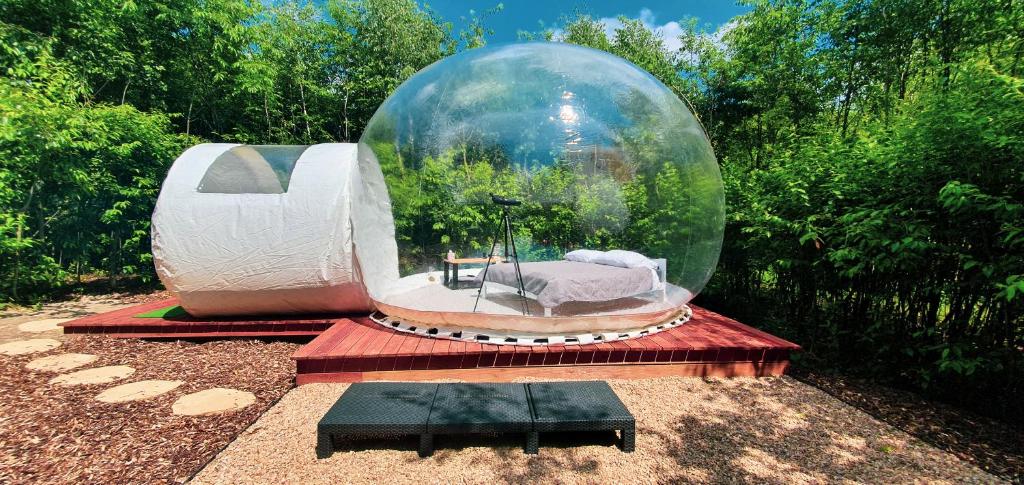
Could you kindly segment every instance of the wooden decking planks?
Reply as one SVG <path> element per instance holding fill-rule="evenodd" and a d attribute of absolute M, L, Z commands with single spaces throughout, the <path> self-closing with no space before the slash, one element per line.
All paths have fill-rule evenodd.
<path fill-rule="evenodd" d="M 621 366 L 673 365 L 662 370 L 677 375 L 774 375 L 785 371 L 790 352 L 800 348 L 796 345 L 703 309 L 695 307 L 692 321 L 678 327 L 638 339 L 578 345 L 523 346 L 497 345 L 428 337 L 400 332 L 378 325 L 367 319 L 343 319 L 293 356 L 297 363 L 299 382 L 346 381 L 369 379 L 404 379 L 409 376 L 435 375 L 439 378 L 454 378 L 459 370 L 475 375 L 500 375 L 503 370 L 542 367 L 563 367 L 606 366 L 615 375 L 622 374 Z M 509 377 L 526 375 L 517 371 L 505 373 Z M 489 374 L 480 374 L 479 369 L 492 369 Z"/>
<path fill-rule="evenodd" d="M 402 332 L 376 324 L 364 315 L 272 317 L 245 317 L 234 319 L 204 319 L 187 316 L 164 318 L 137 318 L 139 314 L 176 305 L 175 299 L 146 303 L 102 314 L 90 315 L 63 324 L 66 333 L 89 333 L 128 338 L 149 338 L 316 337 L 293 354 L 299 383 L 385 379 L 393 380 L 446 379 L 484 380 L 508 380 L 530 376 L 554 378 L 678 375 L 753 376 L 778 375 L 786 371 L 790 352 L 799 350 L 799 346 L 702 308 L 693 307 L 693 318 L 681 326 L 641 338 L 581 345 L 515 346 L 434 338 Z"/>

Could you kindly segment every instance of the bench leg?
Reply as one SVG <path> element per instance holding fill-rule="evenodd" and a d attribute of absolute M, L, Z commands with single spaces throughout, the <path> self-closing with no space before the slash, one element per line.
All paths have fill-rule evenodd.
<path fill-rule="evenodd" d="M 524 449 L 524 453 L 534 455 L 539 453 L 539 433 L 535 431 L 531 432 L 527 432 L 526 443 Z"/>
<path fill-rule="evenodd" d="M 316 452 L 318 459 L 328 458 L 333 452 L 333 441 L 331 435 L 327 433 L 318 433 Z"/>
<path fill-rule="evenodd" d="M 635 427 L 629 427 L 621 430 L 621 438 L 619 444 L 620 447 L 623 452 L 632 453 L 635 449 Z"/>
<path fill-rule="evenodd" d="M 419 457 L 428 457 L 432 455 L 434 451 L 434 435 L 427 433 L 420 435 L 419 452 Z"/>

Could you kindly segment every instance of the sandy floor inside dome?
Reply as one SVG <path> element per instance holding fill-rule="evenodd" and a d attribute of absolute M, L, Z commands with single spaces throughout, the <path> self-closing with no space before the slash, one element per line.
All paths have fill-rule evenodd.
<path fill-rule="evenodd" d="M 473 312 L 478 290 L 474 287 L 451 289 L 441 283 L 442 277 L 440 271 L 413 275 L 403 278 L 384 302 L 390 305 L 422 311 L 443 312 Z M 662 302 L 660 293 L 655 292 L 604 302 L 576 302 L 563 304 L 552 310 L 552 316 L 589 316 L 637 314 L 656 312 L 678 307 L 690 299 L 690 294 L 686 289 L 669 284 L 667 300 Z M 522 311 L 522 300 L 513 288 L 489 282 L 485 298 L 481 297 L 476 312 L 499 315 L 520 315 Z M 532 298 L 526 297 L 529 315 L 544 316 L 544 309 Z M 475 272 L 468 272 L 461 281 L 472 276 Z"/>

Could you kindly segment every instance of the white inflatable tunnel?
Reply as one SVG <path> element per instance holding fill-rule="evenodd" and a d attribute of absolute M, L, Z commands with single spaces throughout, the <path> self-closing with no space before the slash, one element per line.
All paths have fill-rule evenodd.
<path fill-rule="evenodd" d="M 204 144 L 190 148 L 175 161 L 164 182 L 152 218 L 152 246 L 157 274 L 165 286 L 180 299 L 181 306 L 192 315 L 201 316 L 306 313 L 365 312 L 372 309 L 353 250 L 352 212 L 360 209 L 353 205 L 353 188 L 360 186 L 356 144 L 323 144 L 308 146 L 256 146 L 229 144 Z M 377 253 L 395 260 L 364 262 L 369 267 L 397 268 L 397 253 L 390 251 Z"/>

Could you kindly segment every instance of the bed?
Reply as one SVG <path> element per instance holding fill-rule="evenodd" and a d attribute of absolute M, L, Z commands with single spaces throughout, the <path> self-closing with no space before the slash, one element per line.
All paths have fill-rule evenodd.
<path fill-rule="evenodd" d="M 651 260 L 657 264 L 657 269 L 646 267 L 634 267 L 630 268 L 580 261 L 552 261 L 519 263 L 526 292 L 543 308 L 546 316 L 551 316 L 551 309 L 564 303 L 575 302 L 604 302 L 654 292 L 660 292 L 660 298 L 665 299 L 665 260 Z M 514 263 L 503 263 L 490 266 L 486 273 L 486 281 L 518 289 Z M 484 272 L 480 271 L 475 280 L 486 296 L 486 286 L 483 280 Z"/>

